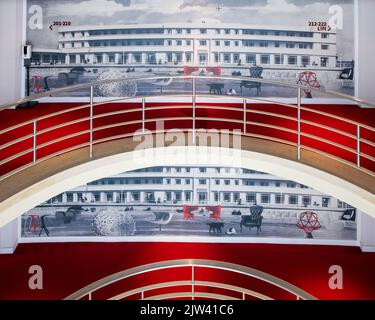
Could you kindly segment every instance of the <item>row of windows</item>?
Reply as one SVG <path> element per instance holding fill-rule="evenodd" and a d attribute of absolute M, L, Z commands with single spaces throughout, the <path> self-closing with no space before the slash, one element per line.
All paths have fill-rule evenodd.
<path fill-rule="evenodd" d="M 92 30 L 87 32 L 91 36 L 110 35 L 133 34 L 192 34 L 192 28 L 178 28 L 174 29 L 170 28 L 165 29 L 159 28 L 147 28 L 143 29 L 137 28 L 138 29 L 98 30 Z M 233 29 L 227 28 L 223 29 L 218 28 L 214 29 L 214 34 L 224 34 L 228 35 L 233 34 L 237 35 L 241 34 L 250 35 L 269 35 L 278 36 L 301 37 L 313 37 L 313 32 L 305 32 L 283 31 L 258 30 L 250 29 Z M 84 37 L 86 32 L 61 32 L 63 37 L 67 36 L 74 37 Z M 200 34 L 207 34 L 208 30 L 207 28 L 200 28 L 199 31 Z M 325 39 L 329 37 L 329 33 L 321 33 L 321 38 Z"/>
<path fill-rule="evenodd" d="M 301 205 L 306 207 L 311 205 L 316 206 L 329 207 L 331 203 L 331 198 L 322 196 L 320 204 L 315 201 L 312 204 L 312 196 L 302 195 L 300 199 L 298 195 L 291 194 L 287 198 L 282 194 L 274 194 L 273 201 L 274 204 L 278 204 Z M 143 200 L 148 203 L 152 202 L 191 201 L 192 197 L 192 191 L 176 191 L 178 192 L 165 191 L 163 199 L 157 198 L 154 192 L 145 192 Z M 91 192 L 91 201 L 100 202 L 100 201 L 111 202 L 125 202 L 129 199 L 125 193 L 118 192 L 116 199 L 116 201 L 113 192 L 104 192 L 103 197 L 100 192 Z M 220 193 L 216 191 L 212 193 L 214 202 L 228 202 L 241 203 L 240 193 L 234 193 L 226 192 Z M 87 201 L 86 196 L 82 193 L 77 193 L 75 199 L 73 193 L 66 193 L 66 202 L 82 202 Z M 245 199 L 246 203 L 257 203 L 257 193 L 246 193 Z M 271 204 L 271 194 L 263 193 L 259 196 L 261 204 Z M 130 201 L 138 202 L 142 200 L 140 191 L 132 191 L 130 194 Z M 198 192 L 198 198 L 200 202 L 207 201 L 207 192 Z M 63 196 L 60 194 L 52 199 L 53 203 L 63 202 Z M 337 199 L 337 206 L 340 208 L 346 208 L 351 207 Z"/>
<path fill-rule="evenodd" d="M 227 28 L 223 29 L 219 28 L 214 29 L 214 33 L 218 35 L 221 34 L 229 35 L 233 34 L 237 35 L 241 34 L 252 35 L 266 35 L 283 36 L 304 37 L 313 37 L 313 32 L 304 32 L 282 31 L 259 30 L 251 29 L 233 29 Z M 185 33 L 187 34 L 191 34 L 191 29 L 183 29 L 181 28 L 173 29 L 170 28 L 165 30 L 167 34 L 181 34 Z M 200 34 L 207 34 L 208 30 L 207 28 L 200 28 L 199 31 Z M 329 34 L 323 32 L 321 35 L 322 38 L 328 38 Z"/>
<path fill-rule="evenodd" d="M 108 179 L 103 179 L 99 180 L 89 183 L 89 185 L 130 185 L 153 184 L 165 184 L 169 185 L 173 184 L 178 185 L 183 185 L 181 184 L 190 185 L 191 183 L 191 179 L 173 178 L 132 178 L 112 178 Z M 264 181 L 258 181 L 247 179 L 213 179 L 212 183 L 215 185 L 240 186 L 238 185 L 253 186 L 270 186 L 279 187 L 296 188 L 300 188 L 307 189 L 308 187 L 303 185 L 292 182 L 282 182 L 278 181 L 274 182 Z M 197 180 L 199 185 L 206 185 L 209 183 L 209 179 L 201 178 Z"/>
<path fill-rule="evenodd" d="M 104 47 L 111 46 L 109 47 L 122 46 L 190 46 L 193 44 L 192 40 L 171 40 L 173 39 L 165 40 L 160 39 L 156 40 L 131 40 L 113 41 L 109 40 L 99 41 L 90 41 L 88 46 L 95 47 Z M 309 49 L 313 49 L 313 43 L 300 43 L 284 42 L 264 41 L 242 40 L 214 40 L 213 44 L 217 47 L 222 46 L 231 47 L 261 47 L 288 48 Z M 77 43 L 73 42 L 69 44 L 71 48 L 81 48 L 86 46 L 82 41 Z M 203 46 L 208 46 L 209 40 L 199 40 L 199 45 L 205 47 Z M 321 44 L 321 50 L 329 50 L 329 44 Z M 62 42 L 62 48 L 67 48 L 66 44 Z"/>
<path fill-rule="evenodd" d="M 165 41 L 161 40 L 151 40 L 147 41 L 143 40 L 125 40 L 123 41 L 90 41 L 89 43 L 91 47 L 95 47 L 116 46 L 163 46 Z"/>
<path fill-rule="evenodd" d="M 127 29 L 113 30 L 115 29 L 109 30 L 92 30 L 88 31 L 88 35 L 91 36 L 111 35 L 132 34 L 162 34 L 164 33 L 164 29 L 160 28 L 150 28 L 148 29 Z M 61 33 L 62 37 L 85 37 L 86 33 L 82 31 L 78 32 L 63 32 Z"/>
<path fill-rule="evenodd" d="M 219 53 L 213 53 L 215 63 L 223 62 L 224 63 L 229 63 L 242 64 L 243 62 L 239 53 L 222 53 L 219 57 Z M 61 63 L 65 62 L 65 57 L 62 55 L 45 55 L 33 54 L 32 58 L 32 62 L 37 63 L 43 62 L 44 63 Z M 298 62 L 297 55 L 291 55 L 275 54 L 273 57 L 273 64 L 280 64 L 297 65 Z M 116 63 L 116 57 L 115 54 L 107 54 L 107 59 L 105 62 L 103 54 L 95 54 L 95 59 L 96 63 Z M 170 62 L 181 63 L 183 59 L 183 54 L 178 52 L 174 53 L 168 52 L 166 55 L 165 62 Z M 271 64 L 271 54 L 259 54 L 259 64 Z M 256 54 L 251 53 L 245 55 L 245 62 L 248 64 L 258 64 Z M 146 57 L 146 63 L 156 64 L 157 62 L 155 53 L 148 53 Z M 309 66 L 311 62 L 310 56 L 301 56 L 301 66 Z M 135 63 L 142 63 L 142 53 L 132 53 L 132 58 Z M 119 53 L 119 59 L 117 63 L 124 63 L 128 60 L 127 53 Z M 201 63 L 208 61 L 208 54 L 202 53 L 198 55 L 198 57 Z M 320 65 L 325 68 L 328 64 L 328 57 L 321 57 L 320 61 Z M 192 52 L 185 52 L 185 62 L 192 62 Z M 77 58 L 75 54 L 69 55 L 70 63 L 77 63 Z M 86 61 L 85 55 L 81 53 L 80 58 L 81 62 Z M 311 65 L 318 65 L 315 61 Z M 158 63 L 162 63 L 161 58 Z"/>
<path fill-rule="evenodd" d="M 164 33 L 164 29 L 160 28 L 151 28 L 147 29 L 130 29 L 110 30 L 97 30 L 89 31 L 89 35 L 92 36 L 103 35 L 107 35 L 126 34 L 162 34 Z"/>
<path fill-rule="evenodd" d="M 275 54 L 273 64 L 283 64 L 287 63 L 289 65 L 297 65 L 298 60 L 297 55 L 288 55 L 286 61 L 285 59 L 286 55 L 280 54 Z M 238 63 L 236 64 L 242 63 L 241 59 L 239 54 L 223 53 L 223 62 L 226 63 Z M 267 54 L 260 54 L 260 64 L 271 64 L 271 55 Z M 249 64 L 257 63 L 256 54 L 246 54 L 245 58 L 245 62 Z M 310 56 L 301 56 L 301 64 L 305 66 L 310 65 Z M 219 54 L 214 54 L 214 58 L 215 62 L 219 62 Z M 327 58 L 324 58 L 324 64 L 326 65 L 328 62 Z"/>
<path fill-rule="evenodd" d="M 229 63 L 242 64 L 243 62 L 239 53 L 222 53 L 221 56 L 216 51 L 213 55 L 215 63 Z M 274 54 L 273 64 L 280 64 L 297 65 L 298 61 L 297 55 L 292 55 Z M 170 62 L 181 63 L 183 59 L 183 54 L 179 52 L 173 53 L 169 52 L 164 54 L 166 55 L 165 62 Z M 116 63 L 116 59 L 115 54 L 108 54 L 105 62 L 103 54 L 95 54 L 95 61 L 98 63 L 102 63 L 106 62 L 111 63 Z M 271 64 L 271 54 L 260 54 L 259 59 L 260 59 L 259 64 Z M 257 62 L 256 54 L 245 54 L 245 62 L 248 64 L 256 64 Z M 156 53 L 148 53 L 146 57 L 146 63 L 156 64 Z M 60 62 L 64 61 L 63 57 L 57 57 L 51 60 L 51 56 L 43 57 L 43 62 L 47 63 L 51 61 Z M 301 56 L 301 66 L 309 66 L 311 62 L 310 56 Z M 138 52 L 139 53 L 132 53 L 132 58 L 135 63 L 142 63 L 142 54 Z M 208 53 L 200 53 L 198 56 L 199 62 L 203 63 L 208 61 Z M 328 64 L 328 57 L 320 57 L 320 66 L 325 68 Z M 125 53 L 119 53 L 119 63 L 124 63 L 128 59 Z M 192 62 L 192 52 L 185 52 L 185 62 Z M 42 58 L 38 55 L 33 55 L 33 62 L 40 62 Z M 70 55 L 70 63 L 76 63 L 76 55 Z M 85 55 L 80 55 L 81 61 L 85 61 Z M 311 65 L 318 65 L 315 61 Z M 162 63 L 161 58 L 158 63 Z"/>
<path fill-rule="evenodd" d="M 154 178 L 150 179 L 144 178 L 146 179 L 134 178 L 130 178 L 126 179 L 122 178 L 111 178 L 109 179 L 103 179 L 95 181 L 87 184 L 90 185 L 115 185 L 115 184 L 119 185 L 126 184 L 124 185 L 132 184 L 136 185 L 143 184 L 163 184 L 163 178 Z"/>
<path fill-rule="evenodd" d="M 189 173 L 193 170 L 196 169 L 201 173 L 213 172 L 216 173 L 230 173 L 241 174 L 239 173 L 248 174 L 268 174 L 266 173 L 265 173 L 249 169 L 231 168 L 223 168 L 217 167 L 213 168 L 201 167 L 196 168 L 184 167 L 164 167 L 164 171 L 163 172 L 163 167 L 151 167 L 149 168 L 141 169 L 130 171 L 129 172 L 129 173 L 136 172 L 162 172 L 173 173 L 171 172 L 180 173 Z"/>

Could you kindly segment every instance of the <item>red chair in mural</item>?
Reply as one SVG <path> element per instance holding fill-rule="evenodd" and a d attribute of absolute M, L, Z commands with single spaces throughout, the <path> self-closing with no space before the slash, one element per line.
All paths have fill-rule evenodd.
<path fill-rule="evenodd" d="M 195 66 L 184 66 L 184 75 L 187 76 L 191 75 L 195 72 L 199 71 L 199 67 Z"/>
<path fill-rule="evenodd" d="M 34 214 L 30 214 L 29 217 L 31 220 L 30 219 L 29 231 L 32 232 L 36 232 L 40 225 L 40 219 L 39 215 Z"/>
<path fill-rule="evenodd" d="M 192 212 L 198 209 L 199 208 L 198 206 L 184 205 L 183 206 L 183 216 L 185 220 L 192 220 L 196 217 L 195 216 Z"/>
<path fill-rule="evenodd" d="M 318 219 L 318 215 L 316 213 L 312 212 L 304 212 L 300 214 L 299 220 L 297 224 L 297 227 L 305 231 L 306 235 L 306 238 L 313 238 L 312 233 L 312 232 L 321 228 L 321 226 Z"/>
<path fill-rule="evenodd" d="M 207 206 L 204 208 L 208 211 L 213 212 L 209 214 L 209 219 L 219 220 L 220 218 L 221 210 L 221 206 L 219 205 L 215 205 L 217 206 Z"/>
<path fill-rule="evenodd" d="M 43 77 L 41 76 L 34 76 L 32 77 L 33 83 L 33 92 L 37 94 L 42 92 L 43 84 Z"/>
<path fill-rule="evenodd" d="M 216 76 L 221 76 L 221 72 L 222 70 L 220 66 L 216 66 L 214 67 L 206 67 L 206 72 L 211 75 Z"/>

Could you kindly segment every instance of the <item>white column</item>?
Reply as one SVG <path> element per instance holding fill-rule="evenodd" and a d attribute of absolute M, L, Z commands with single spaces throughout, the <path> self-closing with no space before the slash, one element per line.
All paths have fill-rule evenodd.
<path fill-rule="evenodd" d="M 0 60 L 0 69 L 2 73 L 6 77 L 6 81 L 2 81 L 0 85 L 0 104 L 15 101 L 21 98 L 24 92 L 24 76 L 22 46 L 24 42 L 23 37 L 23 0 L 2 0 L 0 3 L 0 37 L 1 41 L 0 46 L 1 57 Z M 19 221 L 18 218 L 0 228 L 0 254 L 13 253 L 18 243 L 18 235 Z"/>
<path fill-rule="evenodd" d="M 256 201 L 257 205 L 260 205 L 261 203 L 261 193 L 256 193 Z"/>
<path fill-rule="evenodd" d="M 275 63 L 275 56 L 276 55 L 272 54 L 270 56 L 270 65 L 274 65 Z"/>
<path fill-rule="evenodd" d="M 260 65 L 261 63 L 261 61 L 260 54 L 256 54 L 256 65 Z"/>
<path fill-rule="evenodd" d="M 19 222 L 18 217 L 11 222 L 1 228 L 0 229 L 0 254 L 12 254 L 16 248 L 18 244 L 18 227 L 19 225 L 18 220 Z"/>
<path fill-rule="evenodd" d="M 297 200 L 298 206 L 300 206 L 301 208 L 302 204 L 302 195 L 297 195 Z"/>
<path fill-rule="evenodd" d="M 121 54 L 117 53 L 115 55 L 115 63 L 118 64 L 119 64 L 119 63 L 121 59 Z"/>
<path fill-rule="evenodd" d="M 71 55 L 67 54 L 65 56 L 65 64 L 70 64 L 70 56 Z"/>
<path fill-rule="evenodd" d="M 0 40 L 1 38 L 0 49 L 1 54 L 0 63 L 0 69 L 2 74 L 6 79 L 6 81 L 2 81 L 0 87 L 0 104 L 15 101 L 21 98 L 21 96 L 24 91 L 24 84 L 22 72 L 24 71 L 23 64 L 22 48 L 23 42 L 22 30 L 23 30 L 23 0 L 0 0 Z"/>
<path fill-rule="evenodd" d="M 87 200 L 90 202 L 94 202 L 95 199 L 93 193 L 91 192 L 87 193 L 86 194 Z"/>
<path fill-rule="evenodd" d="M 145 202 L 145 193 L 146 192 L 142 191 L 140 193 L 140 202 L 143 203 Z"/>
<path fill-rule="evenodd" d="M 147 60 L 147 53 L 142 53 L 141 56 L 141 62 L 142 64 L 146 64 Z"/>
<path fill-rule="evenodd" d="M 372 80 L 375 73 L 375 60 L 374 62 L 375 43 L 372 30 L 375 30 L 375 20 L 372 15 L 375 11 L 375 1 L 371 0 L 355 0 L 355 33 L 354 37 L 356 42 L 355 45 L 355 68 L 354 66 L 355 95 L 362 99 L 374 102 L 375 100 L 375 91 L 373 88 L 373 82 Z"/>
<path fill-rule="evenodd" d="M 357 227 L 358 237 L 361 249 L 365 252 L 375 252 L 375 218 L 372 217 L 364 213 L 357 210 Z"/>
<path fill-rule="evenodd" d="M 284 205 L 289 205 L 289 194 L 285 194 L 284 197 Z"/>
<path fill-rule="evenodd" d="M 288 55 L 284 54 L 284 60 L 282 64 L 284 65 L 288 65 Z"/>
<path fill-rule="evenodd" d="M 95 62 L 95 55 L 93 54 L 89 54 L 88 57 L 89 63 L 92 64 Z"/>
<path fill-rule="evenodd" d="M 297 66 L 300 66 L 298 67 L 302 66 L 302 56 L 301 55 L 297 55 Z"/>
<path fill-rule="evenodd" d="M 107 198 L 106 200 L 106 196 L 105 192 L 100 192 L 100 202 L 106 202 Z"/>
<path fill-rule="evenodd" d="M 270 195 L 270 202 L 271 204 L 275 204 L 276 200 L 275 199 L 275 194 L 273 193 L 271 194 Z"/>
<path fill-rule="evenodd" d="M 218 190 L 219 194 L 219 202 L 224 203 L 224 193 L 219 191 Z"/>

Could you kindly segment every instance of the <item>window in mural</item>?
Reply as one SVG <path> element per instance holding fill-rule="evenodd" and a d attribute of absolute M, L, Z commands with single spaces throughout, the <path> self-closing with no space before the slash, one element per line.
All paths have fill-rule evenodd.
<path fill-rule="evenodd" d="M 302 184 L 297 183 L 272 175 L 247 169 L 212 167 L 196 167 L 152 167 L 128 172 L 94 181 L 56 196 L 26 213 L 22 217 L 22 238 L 71 237 L 92 237 L 120 236 L 128 240 L 128 238 L 170 236 L 172 241 L 174 236 L 184 236 L 187 242 L 191 236 L 208 237 L 246 239 L 257 237 L 302 238 L 334 240 L 356 240 L 356 209 L 342 201 L 321 193 Z"/>
<path fill-rule="evenodd" d="M 38 93 L 66 86 L 119 77 L 136 78 L 149 76 L 210 75 L 254 77 L 251 68 L 258 67 L 256 77 L 266 80 L 278 80 L 289 83 L 320 87 L 352 95 L 354 91 L 353 72 L 355 65 L 354 59 L 353 18 L 354 7 L 353 0 L 270 0 L 254 1 L 228 0 L 219 5 L 217 0 L 180 0 L 171 2 L 167 0 L 72 0 L 68 1 L 28 0 L 29 18 L 32 23 L 35 19 L 32 13 L 39 8 L 42 13 L 42 25 L 27 25 L 27 42 L 32 45 L 32 59 L 30 79 L 31 93 Z M 140 83 L 117 91 L 105 90 L 95 92 L 100 96 L 131 96 L 161 92 L 160 86 L 152 83 Z M 262 96 L 291 97 L 296 93 L 274 85 L 267 85 L 258 93 Z M 182 92 L 189 90 L 173 79 L 163 85 L 164 92 Z M 241 81 L 223 80 L 224 92 L 240 92 Z M 87 96 L 88 88 L 73 92 L 78 96 Z M 245 89 L 242 94 L 251 96 L 251 91 Z"/>

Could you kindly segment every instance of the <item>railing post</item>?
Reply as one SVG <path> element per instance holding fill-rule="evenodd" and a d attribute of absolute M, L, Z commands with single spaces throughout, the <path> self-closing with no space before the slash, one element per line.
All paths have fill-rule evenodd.
<path fill-rule="evenodd" d="M 90 88 L 90 138 L 89 151 L 89 155 L 90 159 L 92 158 L 93 154 L 93 85 L 91 85 Z"/>
<path fill-rule="evenodd" d="M 141 300 L 144 300 L 144 291 L 141 291 Z"/>
<path fill-rule="evenodd" d="M 195 143 L 195 138 L 196 114 L 195 110 L 196 104 L 196 78 L 193 77 L 192 80 L 192 116 L 193 120 L 192 127 L 192 131 L 193 135 L 192 136 L 192 141 L 194 145 Z"/>
<path fill-rule="evenodd" d="M 360 126 L 361 125 L 357 124 L 357 168 L 360 168 L 361 165 L 360 160 L 361 160 L 360 157 L 360 144 L 361 140 L 360 135 Z"/>
<path fill-rule="evenodd" d="M 89 300 L 92 300 L 92 294 L 93 293 L 89 292 L 88 297 Z"/>
<path fill-rule="evenodd" d="M 301 158 L 301 88 L 298 88 L 297 101 L 297 157 L 299 161 Z"/>
<path fill-rule="evenodd" d="M 246 134 L 246 124 L 247 106 L 246 99 L 243 99 L 243 133 Z"/>
<path fill-rule="evenodd" d="M 245 292 L 242 292 L 242 300 L 245 300 Z"/>
<path fill-rule="evenodd" d="M 142 133 L 145 133 L 145 98 L 142 98 Z"/>
<path fill-rule="evenodd" d="M 196 299 L 195 298 L 195 289 L 194 282 L 195 284 L 194 275 L 194 266 L 192 263 L 192 300 Z"/>
<path fill-rule="evenodd" d="M 37 157 L 36 153 L 37 137 L 37 122 L 35 119 L 33 122 L 33 163 L 36 163 L 36 159 Z"/>

